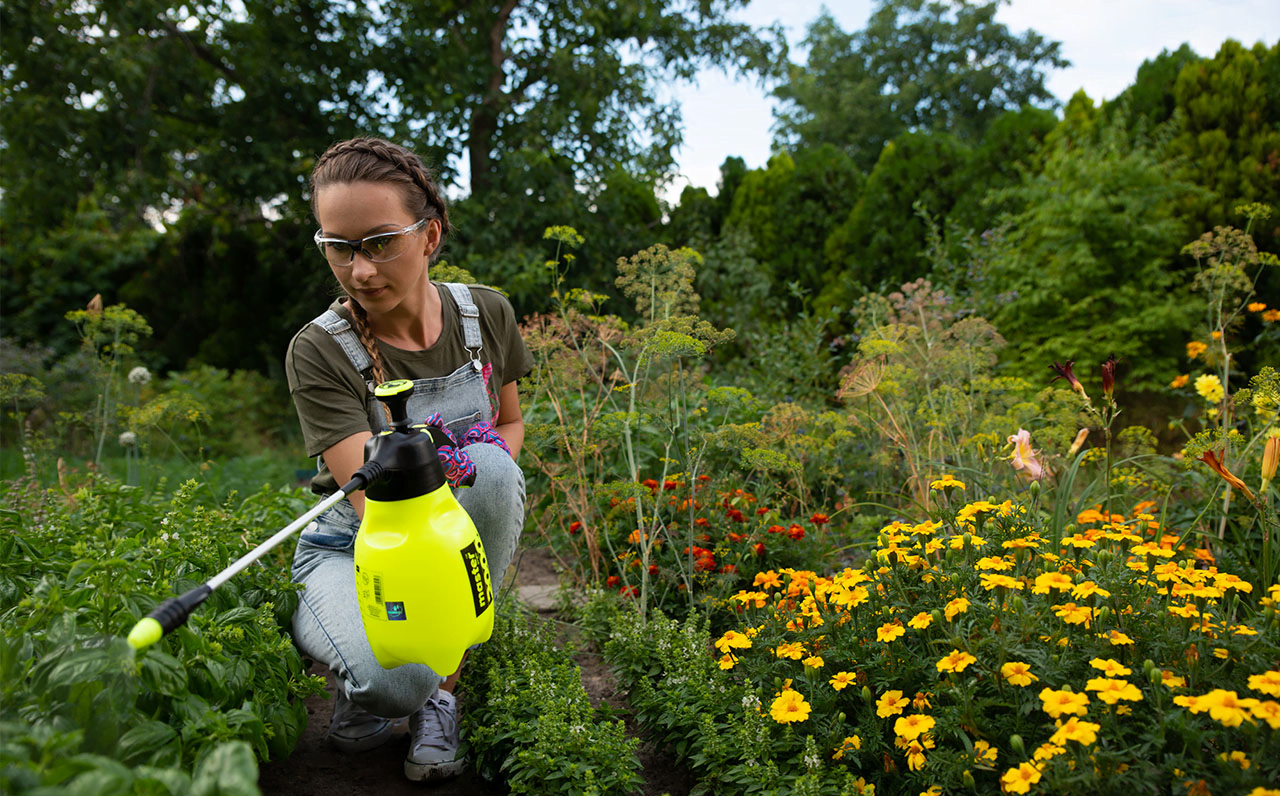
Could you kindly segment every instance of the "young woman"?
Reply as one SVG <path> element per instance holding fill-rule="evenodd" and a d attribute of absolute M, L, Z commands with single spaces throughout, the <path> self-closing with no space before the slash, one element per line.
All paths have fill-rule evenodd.
<path fill-rule="evenodd" d="M 496 593 L 523 526 L 524 478 L 515 461 L 524 433 L 516 380 L 529 372 L 533 360 L 519 333 L 510 303 L 493 289 L 433 283 L 427 274 L 450 228 L 445 200 L 421 160 L 407 149 L 380 139 L 360 138 L 334 144 L 318 160 L 311 176 L 311 206 L 320 227 L 314 239 L 345 295 L 295 335 L 286 354 L 286 372 L 309 456 L 320 456 L 312 491 L 332 494 L 363 462 L 363 443 L 387 424 L 382 407 L 372 396 L 372 387 L 388 379 L 411 379 L 416 383 L 409 404 L 410 418 L 445 425 L 475 466 L 475 484 L 454 491 L 481 534 Z M 328 736 L 337 747 L 350 752 L 373 748 L 390 738 L 393 719 L 409 715 L 412 740 L 403 770 L 413 780 L 441 779 L 460 773 L 466 761 L 458 758 L 457 709 L 453 694 L 460 672 L 436 672 L 418 663 L 383 670 L 373 655 L 359 615 L 354 580 L 353 545 L 364 507 L 364 493 L 355 493 L 320 516 L 316 525 L 301 534 L 293 564 L 293 579 L 305 585 L 293 623 L 295 641 L 306 655 L 329 666 L 339 683 Z"/>

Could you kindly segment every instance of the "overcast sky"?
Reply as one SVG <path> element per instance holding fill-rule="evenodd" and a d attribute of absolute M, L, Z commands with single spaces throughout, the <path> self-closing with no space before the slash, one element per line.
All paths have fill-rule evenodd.
<path fill-rule="evenodd" d="M 1013 0 L 999 9 L 996 18 L 1018 34 L 1029 28 L 1062 43 L 1062 53 L 1072 66 L 1049 73 L 1048 88 L 1063 102 L 1082 87 L 1094 100 L 1111 99 L 1131 83 L 1143 61 L 1188 42 L 1199 55 L 1212 57 L 1223 41 L 1232 37 L 1249 45 L 1261 40 L 1269 45 L 1280 39 L 1280 0 Z M 727 156 L 742 156 L 750 169 L 765 165 L 770 151 L 773 103 L 766 89 L 747 81 L 734 81 L 714 71 L 704 72 L 697 85 L 676 87 L 675 96 L 682 103 L 685 126 L 685 143 L 675 156 L 683 178 L 667 194 L 674 199 L 687 182 L 715 190 L 720 165 Z M 800 45 L 809 24 L 825 6 L 847 32 L 863 29 L 873 8 L 872 0 L 755 0 L 738 18 L 757 24 L 781 22 L 786 29 L 793 62 L 803 62 L 806 56 Z"/>

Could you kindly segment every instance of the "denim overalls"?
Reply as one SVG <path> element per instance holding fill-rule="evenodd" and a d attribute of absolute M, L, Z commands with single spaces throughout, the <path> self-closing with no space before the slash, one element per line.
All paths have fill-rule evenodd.
<path fill-rule="evenodd" d="M 344 685 L 349 699 L 367 711 L 390 719 L 409 715 L 421 707 L 450 672 L 436 673 L 423 664 L 409 664 L 387 671 L 377 663 L 365 635 L 356 598 L 353 555 L 355 535 L 360 522 L 350 503 L 344 499 L 319 516 L 314 527 L 301 532 L 292 567 L 293 580 L 306 586 L 292 621 L 295 641 L 304 654 L 327 665 Z M 507 453 L 495 445 L 479 443 L 463 448 L 476 466 L 476 484 L 455 491 L 458 500 L 473 519 L 484 545 L 496 597 L 523 527 L 525 489 L 523 473 Z M 448 429 L 459 439 L 477 422 L 491 420 L 490 399 L 485 383 L 478 309 L 466 285 L 447 283 L 439 286 L 450 290 L 461 315 L 460 328 L 470 359 L 448 376 L 416 380 L 408 404 L 408 416 L 418 422 L 433 412 L 440 412 Z M 331 309 L 312 321 L 333 336 L 358 371 L 363 372 L 372 364 L 354 329 Z M 371 394 L 375 385 L 368 381 L 370 429 L 375 433 L 387 427 L 382 406 Z"/>

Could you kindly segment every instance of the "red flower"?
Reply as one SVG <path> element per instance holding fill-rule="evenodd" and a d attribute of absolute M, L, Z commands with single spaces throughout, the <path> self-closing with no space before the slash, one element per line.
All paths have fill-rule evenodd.
<path fill-rule="evenodd" d="M 828 515 L 823 513 L 816 513 L 809 519 L 813 524 L 820 526 L 828 523 L 829 519 Z"/>
<path fill-rule="evenodd" d="M 655 564 L 651 564 L 648 568 L 649 575 L 654 576 L 658 575 L 659 567 Z"/>
<path fill-rule="evenodd" d="M 696 559 L 694 567 L 698 571 L 713 571 L 716 567 L 716 563 L 713 556 L 707 555 Z"/>
<path fill-rule="evenodd" d="M 1117 362 L 1113 353 L 1101 367 L 1102 384 L 1105 395 L 1109 398 L 1113 395 L 1115 376 L 1115 369 Z"/>
<path fill-rule="evenodd" d="M 633 585 L 628 585 L 620 588 L 619 593 L 624 596 L 632 597 L 636 597 L 638 593 L 637 587 Z"/>
<path fill-rule="evenodd" d="M 570 525 L 568 531 L 571 534 L 576 534 L 582 527 L 582 523 L 579 521 L 573 521 Z"/>
<path fill-rule="evenodd" d="M 728 532 L 726 535 L 729 540 L 733 542 L 738 542 L 744 539 L 745 537 L 744 535 L 732 532 Z"/>
<path fill-rule="evenodd" d="M 620 579 L 617 575 L 607 576 L 606 582 L 606 586 L 611 588 L 616 586 L 620 583 Z"/>
<path fill-rule="evenodd" d="M 658 486 L 658 482 L 653 479 L 647 479 L 641 483 L 642 485 L 649 489 L 652 493 L 656 493 Z"/>
<path fill-rule="evenodd" d="M 638 568 L 642 565 L 640 559 L 637 558 L 632 560 L 630 566 L 633 568 Z"/>
<path fill-rule="evenodd" d="M 757 507 L 756 513 L 758 516 L 762 516 L 768 513 L 771 510 L 767 507 L 762 507 Z"/>
<path fill-rule="evenodd" d="M 704 517 L 699 517 L 695 519 L 695 525 L 706 527 L 710 524 L 708 519 Z"/>
<path fill-rule="evenodd" d="M 1066 380 L 1074 391 L 1087 399 L 1087 396 L 1082 385 L 1073 372 L 1073 360 L 1067 360 L 1064 366 L 1055 361 L 1050 367 L 1056 374 L 1054 378 L 1051 382 L 1061 378 Z"/>
<path fill-rule="evenodd" d="M 782 533 L 786 530 L 780 525 L 774 524 L 767 529 L 769 533 Z"/>
<path fill-rule="evenodd" d="M 797 524 L 792 524 L 787 531 L 787 535 L 794 540 L 799 540 L 804 538 L 805 532 L 804 528 Z"/>
<path fill-rule="evenodd" d="M 760 542 L 753 545 L 752 548 L 756 556 L 760 556 L 764 555 L 765 551 L 765 547 L 764 543 Z"/>
<path fill-rule="evenodd" d="M 731 508 L 725 513 L 732 521 L 740 523 L 745 522 L 745 516 L 741 511 L 735 508 Z"/>
<path fill-rule="evenodd" d="M 680 484 L 674 480 L 668 479 L 664 481 L 663 488 L 665 490 L 674 490 L 680 487 Z"/>
<path fill-rule="evenodd" d="M 698 480 L 702 482 L 706 482 L 711 480 L 711 476 L 704 474 L 698 475 Z"/>
<path fill-rule="evenodd" d="M 727 564 L 720 567 L 720 572 L 725 573 L 736 573 L 737 570 L 736 565 L 731 564 Z"/>

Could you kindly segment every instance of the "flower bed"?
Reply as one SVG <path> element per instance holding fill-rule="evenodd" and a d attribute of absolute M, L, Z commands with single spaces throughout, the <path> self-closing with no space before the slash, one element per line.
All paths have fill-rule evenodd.
<path fill-rule="evenodd" d="M 701 774 L 707 792 L 718 793 L 1144 793 L 1270 793 L 1280 777 L 1280 658 L 1275 612 L 1280 586 L 1255 595 L 1250 583 L 1216 567 L 1209 553 L 1165 532 L 1147 504 L 1126 517 L 1087 510 L 1056 544 L 1045 532 L 1032 505 L 978 501 L 936 512 L 932 520 L 886 526 L 864 567 L 823 575 L 794 568 L 763 572 L 722 606 L 733 619 L 712 637 L 706 621 L 684 625 L 658 618 L 644 627 L 624 609 L 593 604 L 591 622 L 644 725 Z M 963 484 L 937 482 L 947 501 L 959 498 Z"/>

